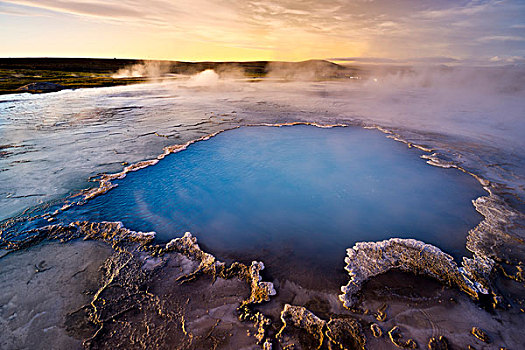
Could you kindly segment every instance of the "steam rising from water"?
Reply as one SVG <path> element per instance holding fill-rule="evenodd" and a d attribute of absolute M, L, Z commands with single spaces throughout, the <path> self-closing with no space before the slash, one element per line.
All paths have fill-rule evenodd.
<path fill-rule="evenodd" d="M 302 68 L 295 66 L 292 74 L 286 73 L 287 67 L 270 68 L 269 79 L 260 79 L 256 82 L 242 79 L 243 71 L 237 67 L 215 71 L 207 70 L 190 77 L 171 78 L 161 82 L 108 88 L 70 90 L 44 95 L 0 95 L 0 219 L 6 218 L 36 203 L 55 199 L 88 186 L 86 179 L 98 173 L 121 171 L 123 162 L 132 163 L 162 154 L 162 147 L 182 143 L 222 129 L 241 124 L 305 121 L 326 124 L 342 123 L 376 125 L 392 129 L 414 142 L 444 150 L 487 178 L 507 185 L 524 197 L 525 161 L 522 151 L 525 147 L 525 73 L 523 67 L 480 68 L 458 67 L 399 68 L 385 67 L 356 67 L 343 71 L 335 70 L 345 76 L 335 80 L 319 80 L 325 73 L 322 63 L 314 62 L 314 73 L 308 63 Z M 138 65 L 117 74 L 165 78 L 166 67 L 161 62 Z M 327 71 L 333 73 L 333 65 Z"/>
<path fill-rule="evenodd" d="M 462 67 L 443 67 L 418 67 L 390 69 L 378 67 L 370 70 L 368 83 L 375 88 L 393 91 L 401 89 L 419 88 L 424 89 L 431 89 L 435 92 L 442 91 L 454 91 L 454 93 L 461 92 L 455 99 L 460 99 L 464 96 L 470 96 L 474 94 L 482 95 L 494 93 L 511 94 L 522 92 L 525 88 L 525 69 L 518 67 L 495 67 L 491 68 L 487 67 L 482 68 Z"/>
<path fill-rule="evenodd" d="M 212 86 L 216 86 L 219 82 L 220 77 L 219 76 L 214 70 L 210 69 L 204 71 L 191 76 L 187 83 L 189 87 Z"/>
<path fill-rule="evenodd" d="M 152 79 L 159 78 L 163 76 L 169 72 L 170 64 L 166 62 L 154 61 L 145 61 L 145 62 L 133 65 L 129 67 L 123 68 L 117 71 L 112 77 L 117 79 L 122 78 L 148 78 Z"/>

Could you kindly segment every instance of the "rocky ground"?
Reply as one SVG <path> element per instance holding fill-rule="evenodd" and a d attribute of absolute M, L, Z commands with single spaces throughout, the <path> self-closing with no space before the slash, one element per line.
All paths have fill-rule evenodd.
<path fill-rule="evenodd" d="M 496 278 L 493 284 L 497 290 L 506 290 L 501 303 L 494 308 L 491 304 L 475 301 L 457 288 L 444 286 L 435 279 L 399 271 L 395 269 L 364 282 L 351 308 L 345 308 L 338 298 L 339 292 L 306 290 L 290 281 L 278 281 L 278 286 L 262 281 L 263 264 L 255 262 L 250 266 L 234 263 L 228 266 L 200 249 L 195 239 L 189 233 L 162 246 L 152 244 L 153 234 L 129 231 L 116 222 L 95 224 L 79 222 L 66 227 L 52 226 L 41 229 L 29 240 L 24 241 L 2 256 L 0 270 L 2 281 L 0 320 L 2 348 L 84 348 L 171 349 L 384 349 L 393 348 L 468 349 L 519 349 L 525 340 L 523 334 L 518 331 L 525 320 L 522 282 L 502 277 Z"/>

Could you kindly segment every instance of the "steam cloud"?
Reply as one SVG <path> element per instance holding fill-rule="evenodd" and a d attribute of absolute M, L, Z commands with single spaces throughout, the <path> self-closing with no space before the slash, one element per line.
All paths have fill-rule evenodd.
<path fill-rule="evenodd" d="M 256 113 L 259 107 L 271 102 L 276 115 L 284 111 L 311 111 L 322 119 L 322 115 L 346 118 L 350 116 L 378 125 L 451 135 L 487 142 L 512 150 L 525 146 L 523 135 L 525 131 L 525 106 L 525 68 L 518 65 L 505 67 L 425 66 L 360 65 L 342 66 L 323 61 L 308 61 L 295 63 L 274 62 L 266 65 L 266 77 L 255 79 L 247 77 L 241 64 L 215 64 L 214 69 L 194 70 L 194 75 L 173 75 L 174 67 L 157 62 L 147 62 L 119 71 L 115 76 L 144 76 L 163 81 L 163 88 L 185 95 L 180 89 L 201 90 L 211 93 L 202 96 L 208 104 L 215 100 L 230 104 L 237 104 L 235 108 Z M 198 94 L 188 94 L 195 102 L 200 98 Z"/>
<path fill-rule="evenodd" d="M 220 78 L 218 74 L 213 70 L 209 69 L 191 76 L 187 83 L 187 85 L 191 87 L 210 86 L 216 86 L 219 82 Z"/>
<path fill-rule="evenodd" d="M 169 73 L 170 65 L 169 63 L 160 61 L 145 61 L 145 62 L 133 65 L 129 67 L 123 68 L 117 71 L 112 77 L 117 79 L 122 78 L 147 78 L 154 79 L 162 77 L 164 74 Z"/>

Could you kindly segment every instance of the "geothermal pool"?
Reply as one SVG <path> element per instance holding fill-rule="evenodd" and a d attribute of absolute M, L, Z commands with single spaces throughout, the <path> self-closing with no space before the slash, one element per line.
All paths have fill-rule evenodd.
<path fill-rule="evenodd" d="M 457 257 L 465 254 L 466 232 L 482 220 L 470 201 L 485 193 L 474 178 L 455 169 L 443 169 L 427 165 L 420 156 L 422 152 L 387 138 L 381 132 L 354 127 L 319 128 L 305 125 L 281 127 L 246 127 L 224 132 L 208 140 L 192 144 L 187 150 L 168 156 L 157 164 L 127 175 L 124 179 L 115 181 L 118 186 L 107 193 L 62 213 L 57 219 L 62 223 L 77 220 L 100 221 L 122 221 L 127 228 L 143 231 L 156 231 L 158 241 L 167 241 L 189 231 L 197 237 L 201 246 L 224 261 L 240 260 L 246 262 L 256 259 L 264 261 L 272 277 L 290 278 L 310 287 L 322 276 L 329 279 L 343 271 L 345 250 L 358 241 L 375 241 L 393 237 L 414 238 L 430 243 Z"/>

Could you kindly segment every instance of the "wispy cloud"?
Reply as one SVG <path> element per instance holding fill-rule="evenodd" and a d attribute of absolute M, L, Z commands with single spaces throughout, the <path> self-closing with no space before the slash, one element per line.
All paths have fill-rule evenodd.
<path fill-rule="evenodd" d="M 100 2 L 95 0 L 87 1 L 72 1 L 50 0 L 5 0 L 2 2 L 18 5 L 23 5 L 29 7 L 33 7 L 60 12 L 84 16 L 102 17 L 111 18 L 121 18 L 126 17 L 139 18 L 144 16 L 144 11 L 140 11 L 133 6 L 126 6 L 124 2 L 112 4 L 108 2 Z"/>
<path fill-rule="evenodd" d="M 448 8 L 439 9 L 435 10 L 425 10 L 418 13 L 421 18 L 434 19 L 449 19 L 453 17 L 460 17 L 476 15 L 484 12 L 489 11 L 495 6 L 504 3 L 504 0 L 493 0 L 491 1 L 469 1 L 463 4 L 458 6 L 454 5 Z"/>
<path fill-rule="evenodd" d="M 525 57 L 521 56 L 515 56 L 505 57 L 495 56 L 491 58 L 490 57 L 490 62 L 501 63 L 525 63 Z"/>
<path fill-rule="evenodd" d="M 502 35 L 495 35 L 491 36 L 487 36 L 477 39 L 477 41 L 482 42 L 501 41 L 525 41 L 525 37 L 518 36 Z"/>

